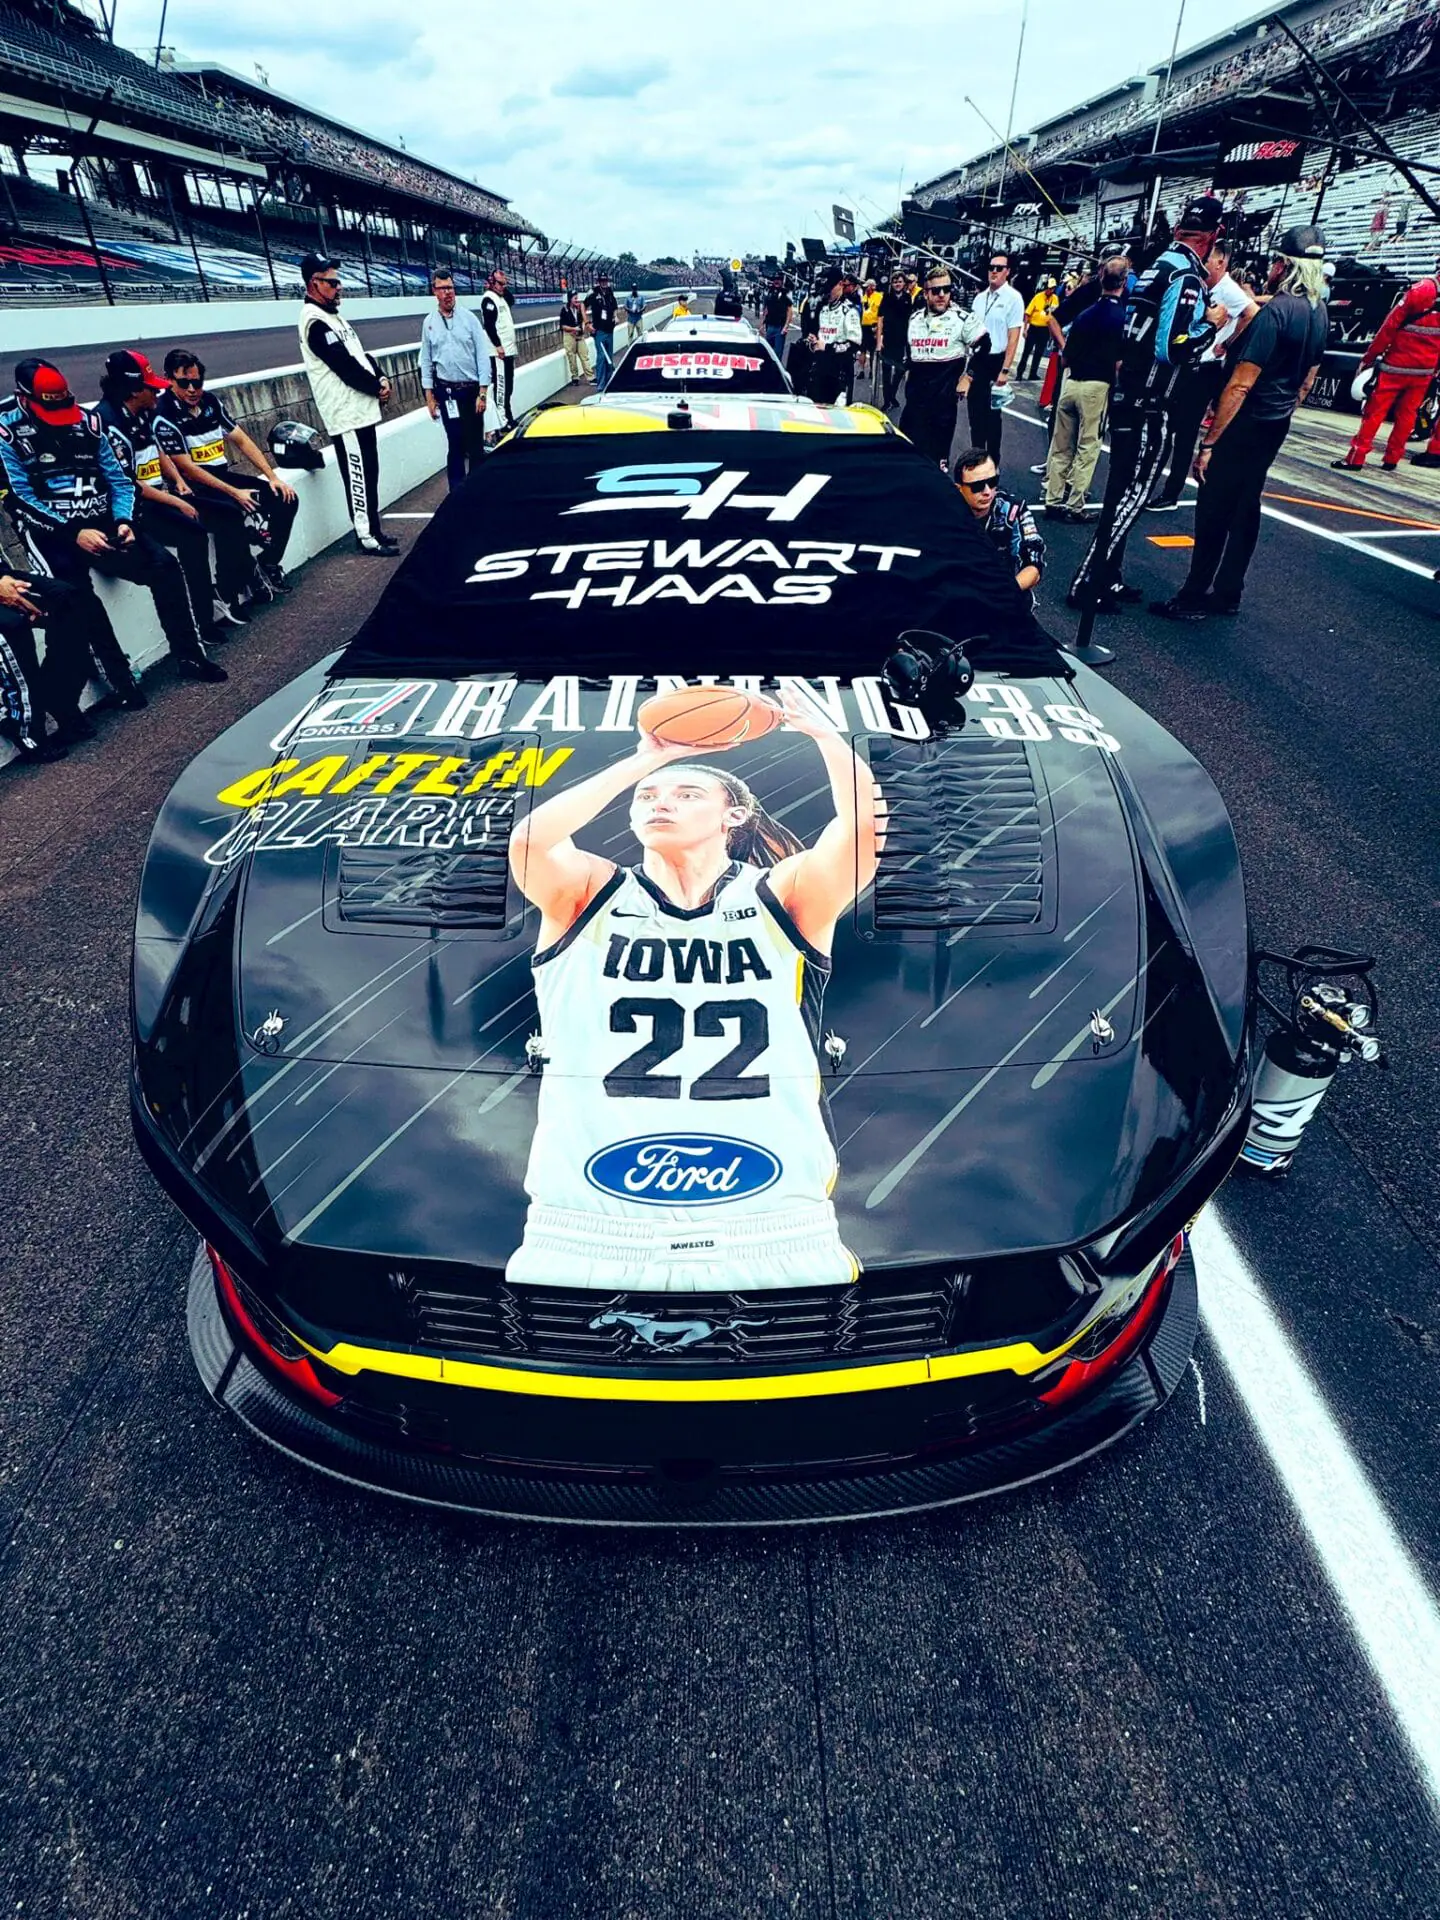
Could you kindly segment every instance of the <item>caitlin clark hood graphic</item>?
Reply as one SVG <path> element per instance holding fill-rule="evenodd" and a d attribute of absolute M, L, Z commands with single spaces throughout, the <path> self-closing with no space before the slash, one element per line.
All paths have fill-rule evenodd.
<path fill-rule="evenodd" d="M 506 1270 L 513 1281 L 669 1291 L 850 1281 L 859 1267 L 843 1241 L 833 1199 L 839 1169 L 820 1068 L 821 1023 L 836 924 L 875 875 L 884 810 L 870 769 L 813 703 L 777 702 L 730 687 L 700 686 L 656 695 L 639 707 L 634 749 L 588 777 L 540 797 L 510 836 L 509 857 L 515 883 L 541 914 L 533 963 L 542 1075 L 525 1183 L 528 1204 L 522 1240 Z M 800 761 L 828 783 L 830 817 L 808 847 L 774 816 L 738 768 L 747 744 L 766 736 L 765 771 L 793 779 Z M 597 821 L 621 806 L 639 859 L 617 858 Z"/>

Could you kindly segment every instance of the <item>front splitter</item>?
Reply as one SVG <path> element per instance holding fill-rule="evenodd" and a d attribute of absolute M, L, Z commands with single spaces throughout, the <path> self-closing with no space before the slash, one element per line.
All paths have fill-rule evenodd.
<path fill-rule="evenodd" d="M 1115 1375 L 1071 1410 L 1013 1437 L 867 1468 L 794 1476 L 721 1471 L 699 1479 L 658 1468 L 622 1476 L 507 1465 L 384 1444 L 326 1422 L 277 1388 L 235 1344 L 218 1305 L 209 1259 L 201 1246 L 191 1271 L 187 1317 L 192 1354 L 208 1392 L 256 1435 L 293 1459 L 352 1485 L 420 1503 L 499 1518 L 571 1524 L 665 1527 L 777 1526 L 885 1517 L 941 1507 L 1006 1491 L 1078 1464 L 1112 1444 L 1169 1397 L 1185 1371 L 1196 1333 L 1198 1310 L 1195 1270 L 1188 1247 L 1172 1276 L 1165 1309 L 1150 1338 Z"/>

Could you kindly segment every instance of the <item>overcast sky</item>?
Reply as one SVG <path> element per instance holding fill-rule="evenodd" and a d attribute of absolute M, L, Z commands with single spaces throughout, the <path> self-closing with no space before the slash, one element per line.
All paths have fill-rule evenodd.
<path fill-rule="evenodd" d="M 181 57 L 214 59 L 250 77 L 258 61 L 276 89 L 499 191 L 552 237 L 644 257 L 782 250 L 785 239 L 828 232 L 831 203 L 854 205 L 862 222 L 894 207 L 899 192 L 984 148 L 991 135 L 964 101 L 967 94 L 1004 131 L 1020 30 L 1022 0 L 955 0 L 949 7 L 848 5 L 842 0 L 642 0 L 477 7 L 472 0 L 305 0 L 170 0 L 165 37 Z M 1168 57 L 1175 26 L 1175 0 L 1030 0 L 1014 125 L 1019 130 Z M 1182 49 L 1248 14 L 1232 0 L 1186 0 Z M 154 48 L 161 0 L 119 0 L 117 42 Z"/>

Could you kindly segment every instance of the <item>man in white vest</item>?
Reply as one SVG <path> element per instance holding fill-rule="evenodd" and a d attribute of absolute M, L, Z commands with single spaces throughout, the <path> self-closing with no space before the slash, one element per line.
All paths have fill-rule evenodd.
<path fill-rule="evenodd" d="M 508 290 L 508 274 L 498 267 L 488 277 L 479 308 L 480 320 L 490 343 L 493 374 L 493 401 L 503 430 L 514 429 L 513 390 L 516 361 L 516 332 L 513 314 L 514 297 Z"/>
<path fill-rule="evenodd" d="M 377 426 L 391 391 L 389 383 L 348 322 L 340 316 L 341 284 L 337 263 L 312 252 L 299 263 L 307 294 L 298 319 L 300 351 L 318 413 L 334 444 L 359 552 L 379 557 L 393 557 L 399 553 L 399 542 L 382 531 L 379 511 Z"/>

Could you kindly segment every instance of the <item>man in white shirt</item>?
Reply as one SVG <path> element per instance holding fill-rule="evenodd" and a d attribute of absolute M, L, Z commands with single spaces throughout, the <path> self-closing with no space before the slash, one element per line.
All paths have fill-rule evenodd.
<path fill-rule="evenodd" d="M 988 252 L 987 287 L 975 295 L 971 309 L 989 334 L 988 350 L 975 352 L 970 360 L 967 408 L 971 439 L 975 446 L 986 448 L 998 465 L 1002 433 L 1002 407 L 992 405 L 992 390 L 1007 386 L 1013 376 L 1023 330 L 1024 300 L 1009 281 L 1010 261 L 1004 249 L 993 248 Z"/>
<path fill-rule="evenodd" d="M 1216 242 L 1205 263 L 1211 302 L 1225 308 L 1226 318 L 1210 347 L 1193 366 L 1181 370 L 1171 397 L 1169 411 L 1170 441 L 1165 452 L 1170 471 L 1154 497 L 1146 504 L 1145 512 L 1172 512 L 1180 507 L 1202 423 L 1225 385 L 1228 372 L 1226 349 L 1259 313 L 1259 305 L 1229 274 L 1231 245 L 1222 238 Z"/>
<path fill-rule="evenodd" d="M 447 440 L 447 481 L 453 491 L 474 470 L 484 456 L 484 419 L 491 376 L 490 352 L 484 331 L 473 314 L 457 307 L 454 279 L 448 270 L 438 267 L 431 279 L 437 306 L 424 320 L 420 349 L 421 383 L 430 417 L 441 421 Z"/>

